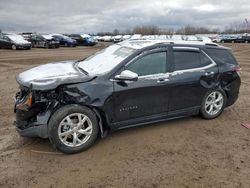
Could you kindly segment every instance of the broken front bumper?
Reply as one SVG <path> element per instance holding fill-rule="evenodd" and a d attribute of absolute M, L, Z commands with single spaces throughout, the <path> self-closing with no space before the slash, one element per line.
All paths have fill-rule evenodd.
<path fill-rule="evenodd" d="M 18 95 L 18 93 L 16 98 L 15 96 L 15 104 L 14 111 L 16 116 L 16 120 L 14 122 L 14 127 L 15 125 L 17 131 L 21 136 L 28 137 L 35 137 L 48 138 L 48 126 L 49 119 L 53 111 L 58 103 L 54 101 L 54 102 L 49 101 L 44 99 L 33 99 L 32 104 L 33 105 L 27 105 L 28 103 L 27 102 L 29 98 L 30 94 L 28 94 L 24 97 L 17 97 L 21 95 Z"/>
<path fill-rule="evenodd" d="M 24 137 L 35 137 L 48 138 L 47 125 L 48 124 L 40 124 L 42 125 L 32 124 L 33 123 L 29 124 L 27 121 L 23 121 L 17 120 L 18 121 L 14 121 L 14 125 L 16 128 L 16 130 L 19 134 L 20 135 Z M 24 127 L 26 128 L 23 128 Z"/>

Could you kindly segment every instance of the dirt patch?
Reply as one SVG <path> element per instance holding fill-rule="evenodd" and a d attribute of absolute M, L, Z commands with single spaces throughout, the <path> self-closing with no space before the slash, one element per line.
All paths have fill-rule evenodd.
<path fill-rule="evenodd" d="M 130 187 L 202 187 L 244 187 L 248 188 L 250 184 L 250 130 L 241 126 L 241 122 L 250 122 L 250 86 L 250 44 L 234 44 L 227 46 L 232 48 L 234 53 L 242 68 L 242 84 L 240 97 L 236 104 L 226 110 L 219 118 L 207 121 L 197 117 L 193 117 L 124 130 L 113 133 L 104 139 L 98 140 L 94 146 L 85 152 L 74 155 L 68 155 L 60 154 L 51 147 L 49 141 L 37 138 L 31 139 L 19 137 L 12 125 L 14 119 L 12 98 L 18 87 L 15 81 L 15 75 L 27 69 L 44 63 L 69 59 L 81 59 L 99 50 L 102 46 L 95 48 L 65 48 L 46 50 L 48 49 L 33 49 L 29 51 L 22 51 L 0 50 L 0 112 L 1 116 L 0 127 L 0 187 Z"/>

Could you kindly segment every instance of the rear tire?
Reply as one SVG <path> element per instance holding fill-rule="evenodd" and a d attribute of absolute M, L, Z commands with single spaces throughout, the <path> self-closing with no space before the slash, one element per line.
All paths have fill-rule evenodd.
<path fill-rule="evenodd" d="M 225 105 L 227 101 L 227 97 L 225 93 L 222 89 L 214 89 L 216 90 L 208 91 L 206 94 L 203 99 L 203 100 L 200 111 L 200 115 L 205 119 L 213 119 L 219 116 L 223 111 L 225 107 Z"/>
<path fill-rule="evenodd" d="M 53 146 L 59 150 L 64 153 L 71 154 L 80 152 L 88 149 L 94 143 L 98 136 L 99 128 L 96 116 L 89 108 L 83 106 L 75 105 L 68 105 L 61 108 L 54 113 L 51 118 L 48 125 L 48 130 L 49 138 Z"/>

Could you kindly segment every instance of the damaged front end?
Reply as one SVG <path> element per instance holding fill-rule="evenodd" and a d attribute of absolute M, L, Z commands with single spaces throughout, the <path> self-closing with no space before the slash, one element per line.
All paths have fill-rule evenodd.
<path fill-rule="evenodd" d="M 52 113 L 56 110 L 59 105 L 60 101 L 59 93 L 61 85 L 76 83 L 81 83 L 93 79 L 93 78 L 82 73 L 78 71 L 75 67 L 75 62 L 70 61 L 66 62 L 53 63 L 39 66 L 24 72 L 18 75 L 16 79 L 19 85 L 20 90 L 14 98 L 15 102 L 15 106 L 14 111 L 16 114 L 16 118 L 15 125 L 18 132 L 21 136 L 33 137 L 37 137 L 48 138 L 47 125 L 50 117 Z"/>
<path fill-rule="evenodd" d="M 30 137 L 37 137 L 46 138 L 48 137 L 47 128 L 47 124 L 49 120 L 51 114 L 58 104 L 57 99 L 57 94 L 53 91 L 47 91 L 45 92 L 32 90 L 32 87 L 28 88 L 24 86 L 20 86 L 20 91 L 16 94 L 15 99 L 15 106 L 14 111 L 16 114 L 16 120 L 14 123 L 18 132 L 21 136 Z"/>

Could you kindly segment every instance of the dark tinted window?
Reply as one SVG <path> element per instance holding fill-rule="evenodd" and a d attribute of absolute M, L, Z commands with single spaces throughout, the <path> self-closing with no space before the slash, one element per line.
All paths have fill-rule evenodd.
<path fill-rule="evenodd" d="M 127 70 L 130 70 L 138 74 L 139 76 L 148 75 L 161 73 L 165 73 L 166 69 L 166 52 L 157 52 L 159 53 L 155 53 L 147 55 L 143 57 L 135 62 L 131 64 L 127 67 Z"/>
<path fill-rule="evenodd" d="M 199 68 L 200 66 L 200 59 L 199 52 L 189 51 L 174 51 L 174 58 L 175 66 L 175 70 L 182 70 L 195 68 Z"/>
<path fill-rule="evenodd" d="M 207 49 L 207 53 L 215 62 L 220 63 L 227 63 L 236 65 L 238 64 L 232 54 L 229 50 L 221 49 Z"/>
<path fill-rule="evenodd" d="M 211 64 L 212 63 L 211 60 L 207 57 L 208 56 L 203 53 L 200 53 L 200 58 L 201 62 L 199 63 L 201 63 L 201 67 L 207 66 Z"/>

